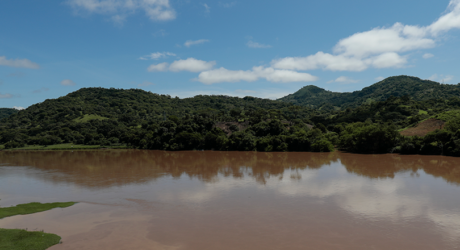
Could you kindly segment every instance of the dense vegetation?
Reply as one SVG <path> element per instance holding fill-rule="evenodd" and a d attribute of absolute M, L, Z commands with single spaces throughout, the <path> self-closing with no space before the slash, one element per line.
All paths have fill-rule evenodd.
<path fill-rule="evenodd" d="M 9 108 L 0 108 L 0 120 L 9 116 L 18 112 L 18 110 L 17 109 Z"/>
<path fill-rule="evenodd" d="M 397 97 L 410 96 L 415 100 L 440 99 L 447 99 L 460 96 L 460 84 L 455 85 L 443 84 L 428 80 L 421 80 L 420 78 L 408 76 L 396 76 L 387 78 L 381 81 L 359 91 L 341 93 L 328 91 L 318 87 L 310 85 L 305 87 L 294 93 L 279 99 L 279 100 L 292 103 L 298 105 L 327 109 L 337 109 L 351 107 L 356 107 L 362 104 L 385 100 L 391 96 Z"/>
<path fill-rule="evenodd" d="M 124 146 L 145 149 L 178 150 L 297 151 L 332 151 L 334 147 L 353 152 L 366 153 L 380 153 L 391 152 L 460 155 L 460 125 L 460 116 L 452 116 L 460 106 L 460 86 L 441 84 L 412 77 L 401 76 L 389 78 L 364 89 L 351 93 L 338 93 L 326 92 L 316 87 L 308 86 L 298 92 L 279 101 L 249 97 L 242 98 L 223 96 L 198 96 L 182 99 L 152 93 L 136 89 L 124 90 L 120 89 L 84 88 L 60 98 L 39 103 L 0 121 L 0 142 L 6 149 L 34 145 L 48 145 L 63 144 L 67 146 L 77 144 L 83 145 Z M 446 128 L 421 138 L 400 136 L 399 131 L 431 117 L 448 122 Z M 295 106 L 291 97 L 299 97 L 303 90 L 307 101 Z M 314 108 L 310 103 L 320 103 L 320 99 L 329 101 Z"/>
<path fill-rule="evenodd" d="M 324 129 L 310 129 L 308 117 L 313 112 L 308 108 L 271 100 L 249 97 L 241 98 L 222 96 L 197 96 L 193 98 L 180 99 L 139 90 L 129 90 L 94 88 L 86 88 L 54 100 L 47 100 L 2 120 L 0 127 L 0 144 L 4 144 L 6 149 L 30 145 L 50 145 L 64 143 L 92 145 L 113 145 L 126 144 L 133 147 L 147 149 L 184 150 L 198 149 L 275 151 L 298 150 L 330 151 L 334 146 L 325 138 L 329 136 Z"/>

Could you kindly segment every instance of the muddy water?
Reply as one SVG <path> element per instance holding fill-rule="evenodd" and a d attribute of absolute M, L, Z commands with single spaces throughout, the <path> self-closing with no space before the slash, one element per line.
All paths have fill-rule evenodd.
<path fill-rule="evenodd" d="M 61 235 L 64 243 L 54 246 L 51 250 L 72 249 L 265 249 L 460 249 L 460 158 L 436 156 L 363 155 L 340 153 L 266 153 L 244 152 L 177 152 L 121 150 L 117 151 L 0 152 L 0 207 L 30 202 L 79 201 L 75 206 L 30 215 L 10 217 L 0 220 L 0 228 L 23 228 L 43 230 Z"/>

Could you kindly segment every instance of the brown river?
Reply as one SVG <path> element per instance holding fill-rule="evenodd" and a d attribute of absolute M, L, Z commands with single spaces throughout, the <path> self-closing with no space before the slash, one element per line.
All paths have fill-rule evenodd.
<path fill-rule="evenodd" d="M 62 244 L 52 246 L 50 250 L 85 249 L 93 250 L 138 249 L 159 249 L 204 250 L 237 249 L 241 250 L 296 249 L 370 249 L 460 249 L 460 158 L 439 156 L 361 155 L 337 152 L 329 153 L 277 153 L 197 151 L 181 152 L 126 150 L 94 151 L 32 151 L 14 152 L 0 151 L 0 208 L 28 202 L 56 202 L 73 201 L 80 202 L 71 207 L 28 215 L 9 217 L 0 220 L 0 228 L 17 228 L 55 233 L 62 237 Z"/>

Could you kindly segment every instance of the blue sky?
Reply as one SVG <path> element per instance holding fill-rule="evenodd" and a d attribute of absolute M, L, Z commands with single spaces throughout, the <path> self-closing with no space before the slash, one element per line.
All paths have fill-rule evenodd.
<path fill-rule="evenodd" d="M 296 91 L 305 85 L 314 85 L 333 91 L 345 92 L 359 90 L 389 76 L 408 75 L 450 84 L 460 83 L 460 0 L 397 0 L 379 1 L 357 0 L 353 1 L 333 0 L 315 1 L 299 0 L 281 1 L 259 0 L 236 1 L 226 0 L 207 1 L 181 0 L 67 0 L 63 1 L 1 0 L 0 5 L 0 107 L 26 107 L 50 98 L 56 98 L 85 87 L 139 88 L 156 93 L 187 97 L 203 94 L 221 94 L 235 96 L 255 96 L 265 98 L 278 98 Z"/>

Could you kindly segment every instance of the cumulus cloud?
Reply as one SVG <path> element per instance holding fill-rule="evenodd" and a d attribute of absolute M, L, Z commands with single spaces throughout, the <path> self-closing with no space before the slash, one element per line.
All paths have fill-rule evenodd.
<path fill-rule="evenodd" d="M 207 61 L 198 60 L 194 58 L 187 58 L 189 59 L 175 61 L 170 65 L 169 70 L 177 72 L 178 71 L 182 71 L 199 72 L 209 70 L 213 68 L 213 67 L 216 63 L 215 61 L 205 62 Z"/>
<path fill-rule="evenodd" d="M 270 48 L 273 46 L 269 45 L 262 44 L 252 41 L 248 41 L 247 46 L 251 48 Z"/>
<path fill-rule="evenodd" d="M 148 55 L 143 56 L 138 59 L 142 60 L 146 60 L 150 59 L 157 60 L 161 58 L 166 58 L 170 56 L 176 56 L 176 54 L 169 52 L 156 52 Z"/>
<path fill-rule="evenodd" d="M 41 67 L 36 63 L 33 62 L 28 59 L 8 59 L 4 56 L 0 56 L 0 65 L 5 66 L 21 68 L 24 68 L 37 69 Z"/>
<path fill-rule="evenodd" d="M 66 86 L 73 86 L 77 84 L 71 80 L 67 79 L 63 80 L 60 82 L 61 85 Z"/>
<path fill-rule="evenodd" d="M 26 109 L 25 108 L 20 106 L 13 106 L 13 109 L 22 110 Z"/>
<path fill-rule="evenodd" d="M 211 84 L 223 82 L 236 82 L 245 81 L 252 82 L 258 80 L 262 78 L 268 81 L 273 82 L 305 82 L 316 81 L 318 78 L 307 73 L 302 73 L 290 70 L 283 70 L 275 69 L 270 67 L 266 68 L 262 66 L 252 67 L 252 70 L 242 71 L 244 70 L 229 70 L 222 67 L 217 69 L 201 72 L 196 80 L 205 84 Z"/>
<path fill-rule="evenodd" d="M 13 95 L 8 93 L 2 94 L 1 92 L 0 94 L 0 99 L 8 99 L 13 97 Z"/>
<path fill-rule="evenodd" d="M 216 62 L 214 61 L 207 62 L 207 61 L 200 60 L 193 58 L 187 58 L 189 59 L 181 60 L 177 60 L 171 63 L 170 65 L 166 62 L 158 64 L 153 64 L 149 66 L 147 70 L 150 72 L 159 71 L 167 71 L 167 70 L 175 72 L 183 71 L 196 72 L 200 72 L 212 69 Z"/>
<path fill-rule="evenodd" d="M 169 0 L 68 0 L 67 3 L 77 11 L 86 11 L 90 13 L 104 14 L 111 15 L 111 19 L 117 23 L 123 22 L 126 16 L 136 12 L 136 11 L 141 10 L 152 20 L 159 21 L 163 21 L 172 20 L 176 18 L 175 10 L 170 5 Z"/>
<path fill-rule="evenodd" d="M 345 76 L 341 76 L 337 78 L 337 79 L 329 81 L 328 83 L 333 83 L 333 82 L 345 84 L 350 83 L 356 83 L 360 81 L 356 80 L 355 80 Z"/>
<path fill-rule="evenodd" d="M 425 28 L 421 27 L 404 25 L 397 23 L 389 28 L 376 28 L 365 32 L 357 33 L 347 38 L 341 40 L 334 48 L 334 52 L 341 54 L 345 56 L 350 56 L 360 58 L 364 58 L 373 55 L 391 52 L 403 52 L 418 49 L 432 48 L 435 44 L 434 40 L 424 37 L 426 34 Z"/>
<path fill-rule="evenodd" d="M 377 81 L 381 81 L 385 79 L 384 77 L 380 76 L 378 77 L 376 77 L 375 80 Z"/>
<path fill-rule="evenodd" d="M 429 26 L 428 25 L 428 30 L 435 36 L 442 32 L 445 32 L 455 28 L 460 28 L 460 0 L 451 0 L 448 7 L 449 12 L 442 16 L 436 21 Z"/>
<path fill-rule="evenodd" d="M 430 53 L 425 53 L 423 56 L 424 59 L 428 59 L 434 57 L 434 55 Z"/>
<path fill-rule="evenodd" d="M 169 64 L 165 62 L 164 63 L 154 64 L 150 65 L 147 69 L 147 71 L 151 72 L 160 71 L 165 71 L 169 68 L 168 67 Z"/>
<path fill-rule="evenodd" d="M 377 68 L 398 68 L 407 65 L 407 56 L 400 55 L 402 53 L 416 50 L 432 48 L 436 45 L 436 39 L 439 34 L 455 28 L 460 28 L 460 0 L 452 0 L 449 5 L 449 12 L 442 16 L 436 21 L 430 25 L 425 27 L 416 26 L 397 23 L 390 27 L 378 27 L 368 31 L 356 33 L 339 41 L 333 48 L 333 54 L 320 51 L 315 54 L 304 57 L 289 57 L 272 60 L 272 67 L 279 69 L 296 70 L 310 70 L 319 69 L 335 71 L 362 71 L 370 67 Z M 433 55 L 425 53 L 424 58 L 428 58 Z"/>
<path fill-rule="evenodd" d="M 189 47 L 193 45 L 196 45 L 208 42 L 210 41 L 207 39 L 200 39 L 198 40 L 194 40 L 196 41 L 191 40 L 187 40 L 184 44 L 184 46 Z"/>

